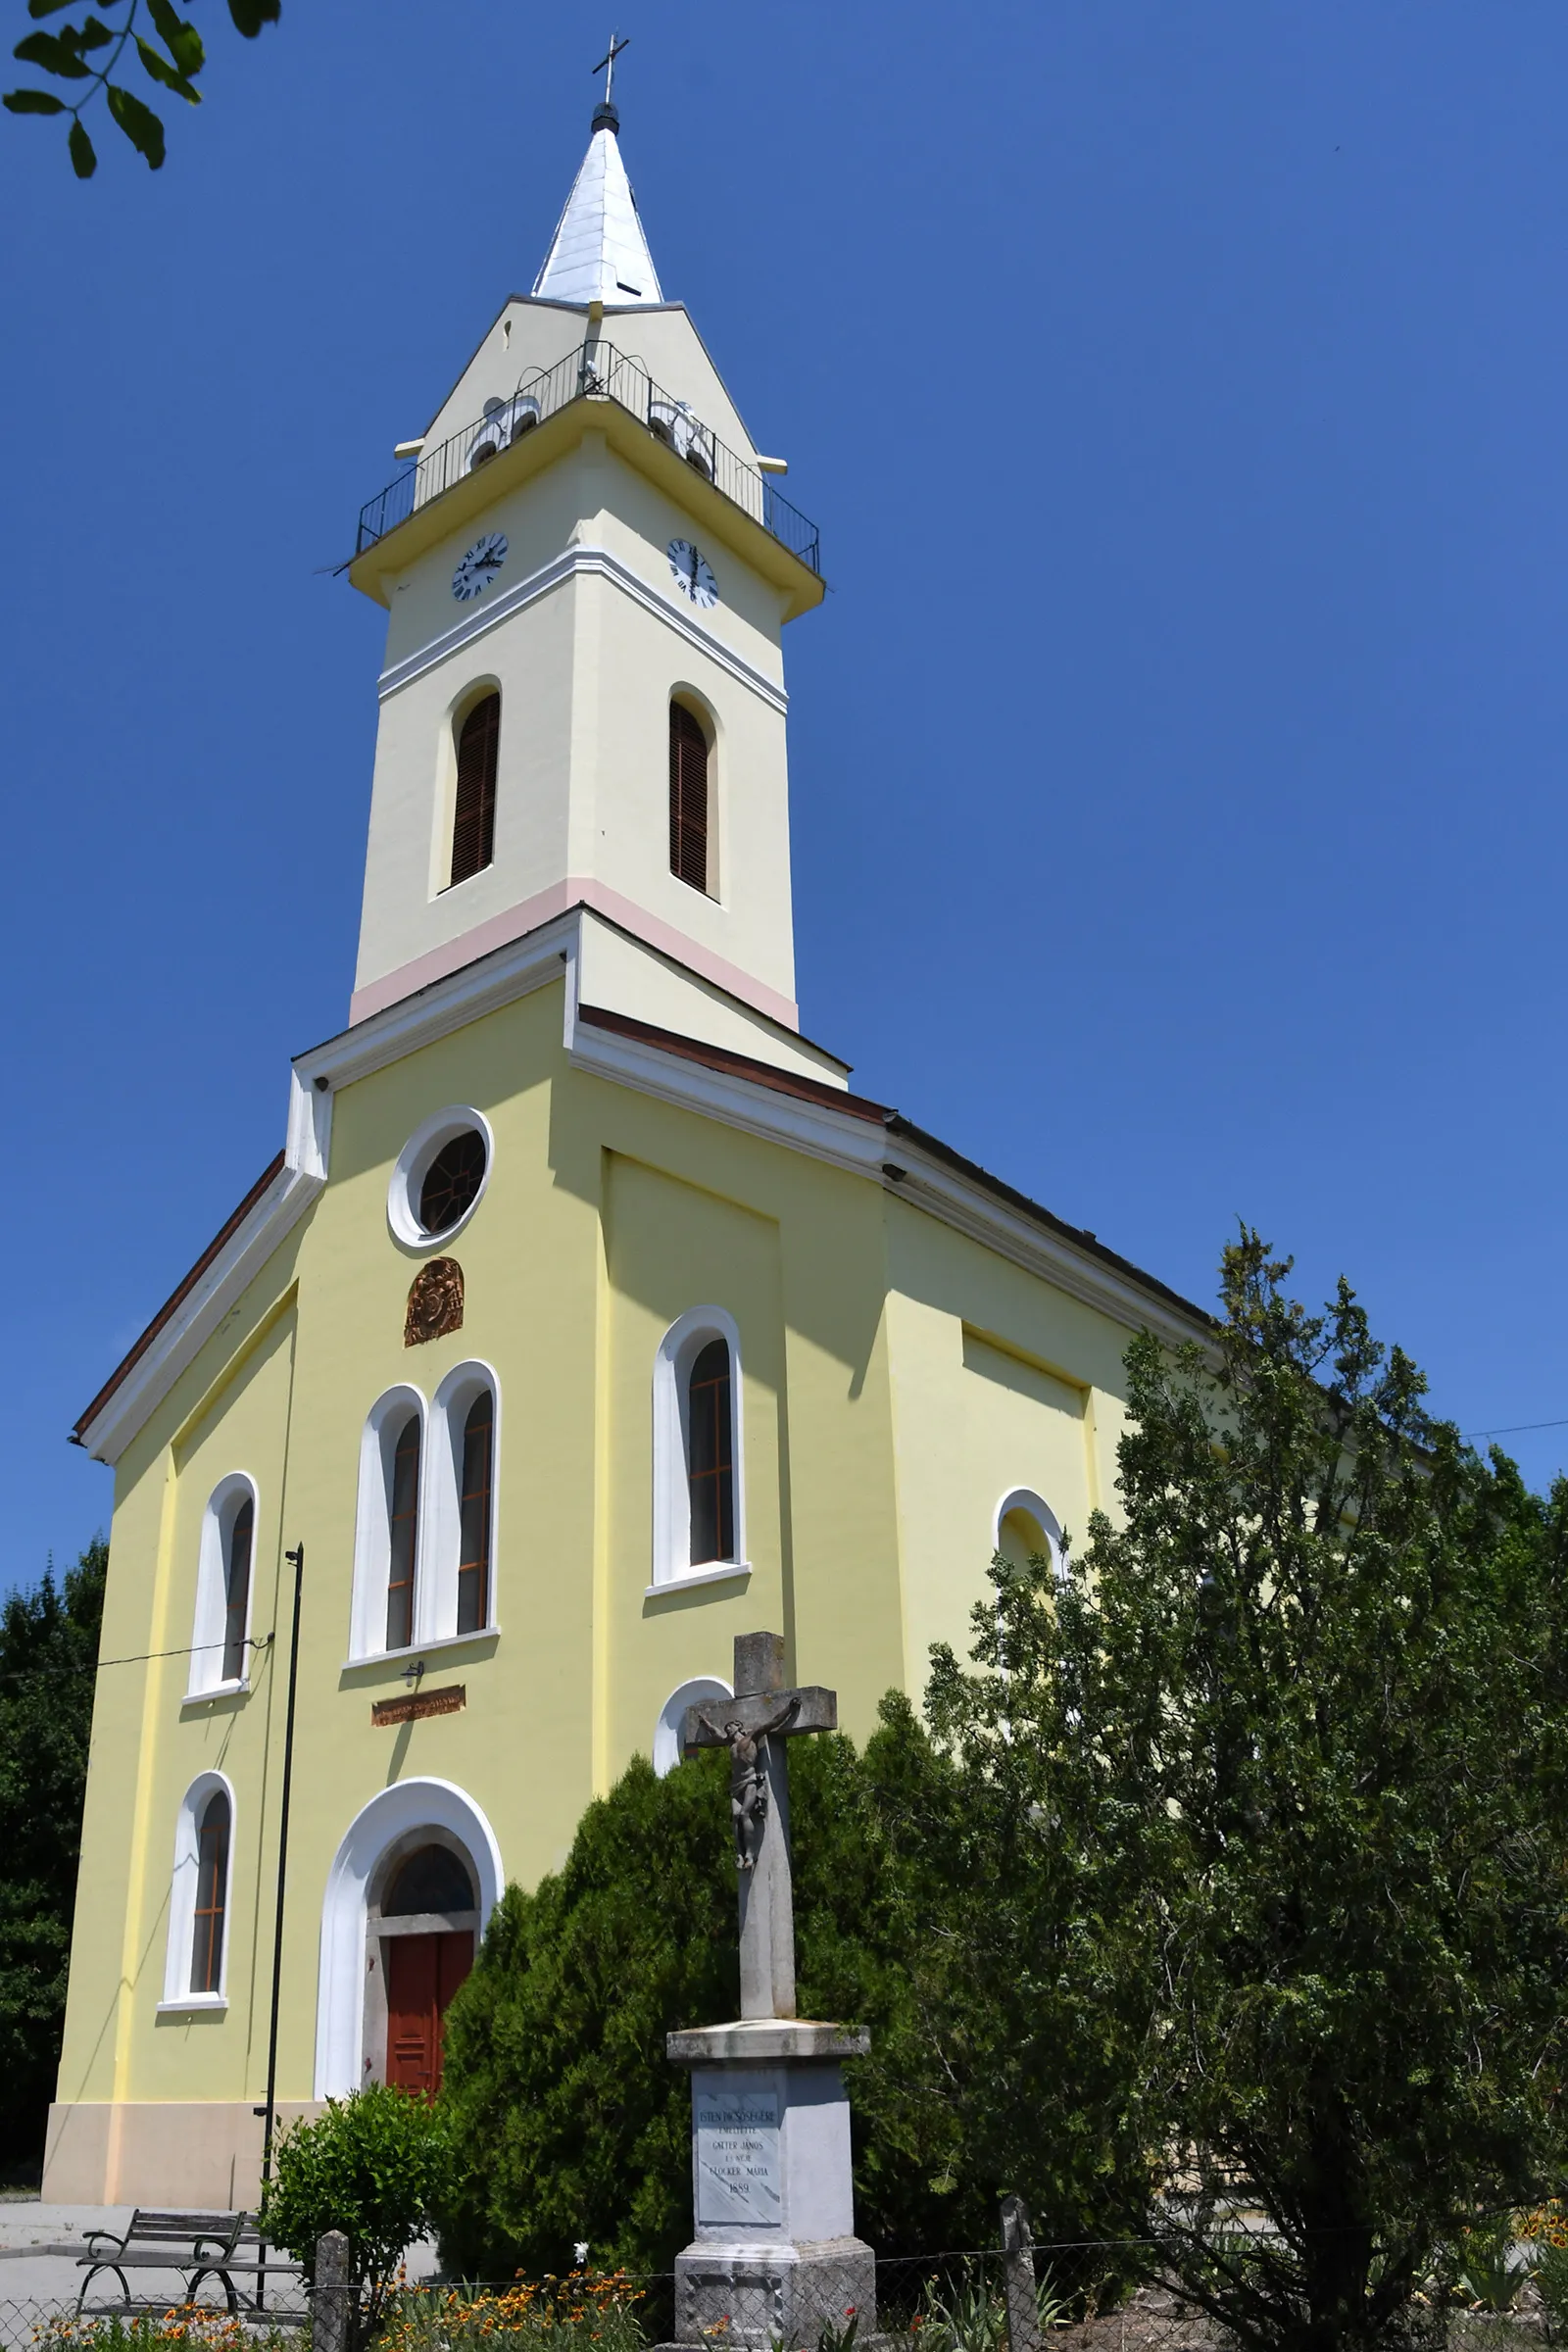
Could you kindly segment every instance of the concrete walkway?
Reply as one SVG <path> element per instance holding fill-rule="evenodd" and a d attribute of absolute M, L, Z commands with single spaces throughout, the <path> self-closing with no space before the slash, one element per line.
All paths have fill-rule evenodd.
<path fill-rule="evenodd" d="M 8 2198 L 0 2202 L 0 2302 L 74 2303 L 83 2278 L 76 2265 L 90 2230 L 101 2228 L 124 2230 L 132 2209 L 45 2204 L 36 2199 Z M 172 2273 L 172 2281 L 177 2292 L 179 2276 Z M 162 2274 L 154 2275 L 162 2287 Z"/>
<path fill-rule="evenodd" d="M 134 2208 L 47 2204 L 35 2198 L 0 2198 L 0 2346 L 17 2340 L 14 2317 L 3 2306 L 74 2306 L 84 2279 L 78 2263 L 90 2231 L 101 2229 L 123 2231 Z M 132 2291 L 140 2299 L 167 2295 L 172 2304 L 182 2292 L 181 2273 L 172 2269 L 167 2274 L 147 2270 L 133 2275 Z M 411 2280 L 421 2280 L 434 2275 L 438 2261 L 433 2241 L 419 2240 L 408 2249 L 407 2266 Z M 93 2300 L 109 2300 L 119 2291 L 114 2278 L 104 2277 L 94 2283 Z M 281 2299 L 297 2306 L 302 2291 L 298 2279 L 289 2281 Z"/>

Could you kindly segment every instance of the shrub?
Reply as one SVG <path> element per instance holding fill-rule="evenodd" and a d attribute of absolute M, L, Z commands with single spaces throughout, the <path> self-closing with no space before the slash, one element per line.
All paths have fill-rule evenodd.
<path fill-rule="evenodd" d="M 667 2031 L 733 2018 L 738 2004 L 737 1921 L 726 1754 L 710 1750 L 660 1781 L 643 1759 L 584 1814 L 564 1869 L 529 1893 L 511 1886 L 494 1912 L 474 1967 L 448 2014 L 443 2106 L 451 2112 L 458 2160 L 439 2213 L 442 2255 L 451 2272 L 474 2279 L 567 2271 L 578 2241 L 601 2263 L 662 2273 L 691 2234 L 690 2077 L 664 2058 Z M 896 1706 L 861 1757 L 844 1737 L 792 1741 L 790 1761 L 800 2014 L 869 2026 L 872 2055 L 849 2064 L 858 2226 L 886 2253 L 975 2240 L 963 2232 L 992 2230 L 996 2184 L 961 2163 L 942 2053 L 925 2031 L 923 1967 L 941 1958 L 919 1868 L 898 1844 L 920 1814 L 919 1789 L 935 1759 L 907 1708 Z"/>
<path fill-rule="evenodd" d="M 428 2230 L 441 2182 L 452 2159 L 442 2111 L 404 2090 L 373 2084 L 328 2104 L 324 2114 L 287 2129 L 275 2145 L 275 2174 L 265 2194 L 260 2223 L 270 2241 L 286 2248 L 314 2279 L 318 2238 L 329 2230 L 340 2230 L 348 2240 L 361 2325 L 367 2334 L 374 2328 L 408 2244 Z"/>

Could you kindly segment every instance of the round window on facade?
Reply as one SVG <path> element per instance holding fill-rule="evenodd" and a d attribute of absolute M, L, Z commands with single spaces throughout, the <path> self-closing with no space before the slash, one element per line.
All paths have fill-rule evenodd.
<path fill-rule="evenodd" d="M 483 1115 L 467 1106 L 451 1106 L 426 1120 L 406 1143 L 392 1174 L 387 1202 L 388 1221 L 396 1240 L 414 1250 L 448 1241 L 469 1218 L 485 1191 L 493 1156 L 493 1139 Z"/>

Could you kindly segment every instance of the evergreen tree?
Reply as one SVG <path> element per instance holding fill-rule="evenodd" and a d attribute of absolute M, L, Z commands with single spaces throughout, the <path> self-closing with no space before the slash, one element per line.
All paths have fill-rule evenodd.
<path fill-rule="evenodd" d="M 997 1578 L 996 1607 L 977 1611 L 973 1670 L 937 1656 L 927 1712 L 959 1779 L 965 1886 L 952 1928 L 993 2026 L 974 2059 L 966 2146 L 1028 2189 L 1030 2118 L 1062 2121 L 1104 2160 L 1124 2231 L 1157 2240 L 1161 2271 L 1254 2352 L 1328 2352 L 1406 2334 L 1421 2318 L 1414 2290 L 1465 2224 L 1556 2185 L 1568 1953 L 1564 1617 L 1568 1487 L 1540 1503 L 1500 1453 L 1485 1464 L 1422 1410 L 1423 1379 L 1405 1356 L 1378 1348 L 1348 1288 L 1313 1317 L 1286 1295 L 1288 1270 L 1247 1232 L 1223 1264 L 1224 1318 L 1212 1346 L 1167 1353 L 1147 1334 L 1129 1349 L 1130 1420 L 1119 1450 L 1121 1523 L 1092 1520 L 1088 1547 L 1059 1583 L 1049 1562 Z M 1061 2067 L 1065 2027 L 1080 2096 Z"/>
<path fill-rule="evenodd" d="M 663 2271 L 691 2233 L 690 2076 L 663 2055 L 669 2030 L 734 2018 L 738 2004 L 736 1895 L 725 1754 L 710 1750 L 661 1781 L 640 1758 L 584 1817 L 564 1869 L 529 1894 L 513 1886 L 496 1908 L 474 1968 L 448 2014 L 444 2094 L 463 2158 L 442 2214 L 442 2250 L 448 2265 L 470 2277 L 509 2278 L 516 2268 L 558 2272 L 569 2267 L 574 2241 L 587 2240 L 595 2263 Z M 850 2065 L 859 2226 L 888 2253 L 953 2242 L 967 2230 L 994 2233 L 982 2193 L 964 2205 L 954 2126 L 937 2077 L 938 2055 L 922 2033 L 915 1984 L 920 1950 L 932 1947 L 932 1921 L 918 1918 L 918 1878 L 888 1837 L 888 1811 L 939 1767 L 906 1707 L 879 1732 L 863 1760 L 844 1737 L 790 1742 L 800 2014 L 870 2026 L 872 2056 Z"/>
<path fill-rule="evenodd" d="M 108 1546 L 96 1538 L 59 1587 L 50 1571 L 33 1591 L 13 1592 L 0 1612 L 0 2073 L 7 2089 L 0 2107 L 0 2159 L 9 2162 L 39 2156 L 58 2069 Z"/>

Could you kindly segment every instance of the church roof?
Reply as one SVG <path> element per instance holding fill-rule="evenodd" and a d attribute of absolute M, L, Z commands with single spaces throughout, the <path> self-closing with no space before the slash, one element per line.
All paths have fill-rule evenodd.
<path fill-rule="evenodd" d="M 597 110 L 590 144 L 532 291 L 534 295 L 575 305 L 599 301 L 610 307 L 662 303 L 662 296 L 618 145 L 615 108 L 607 104 Z"/>

